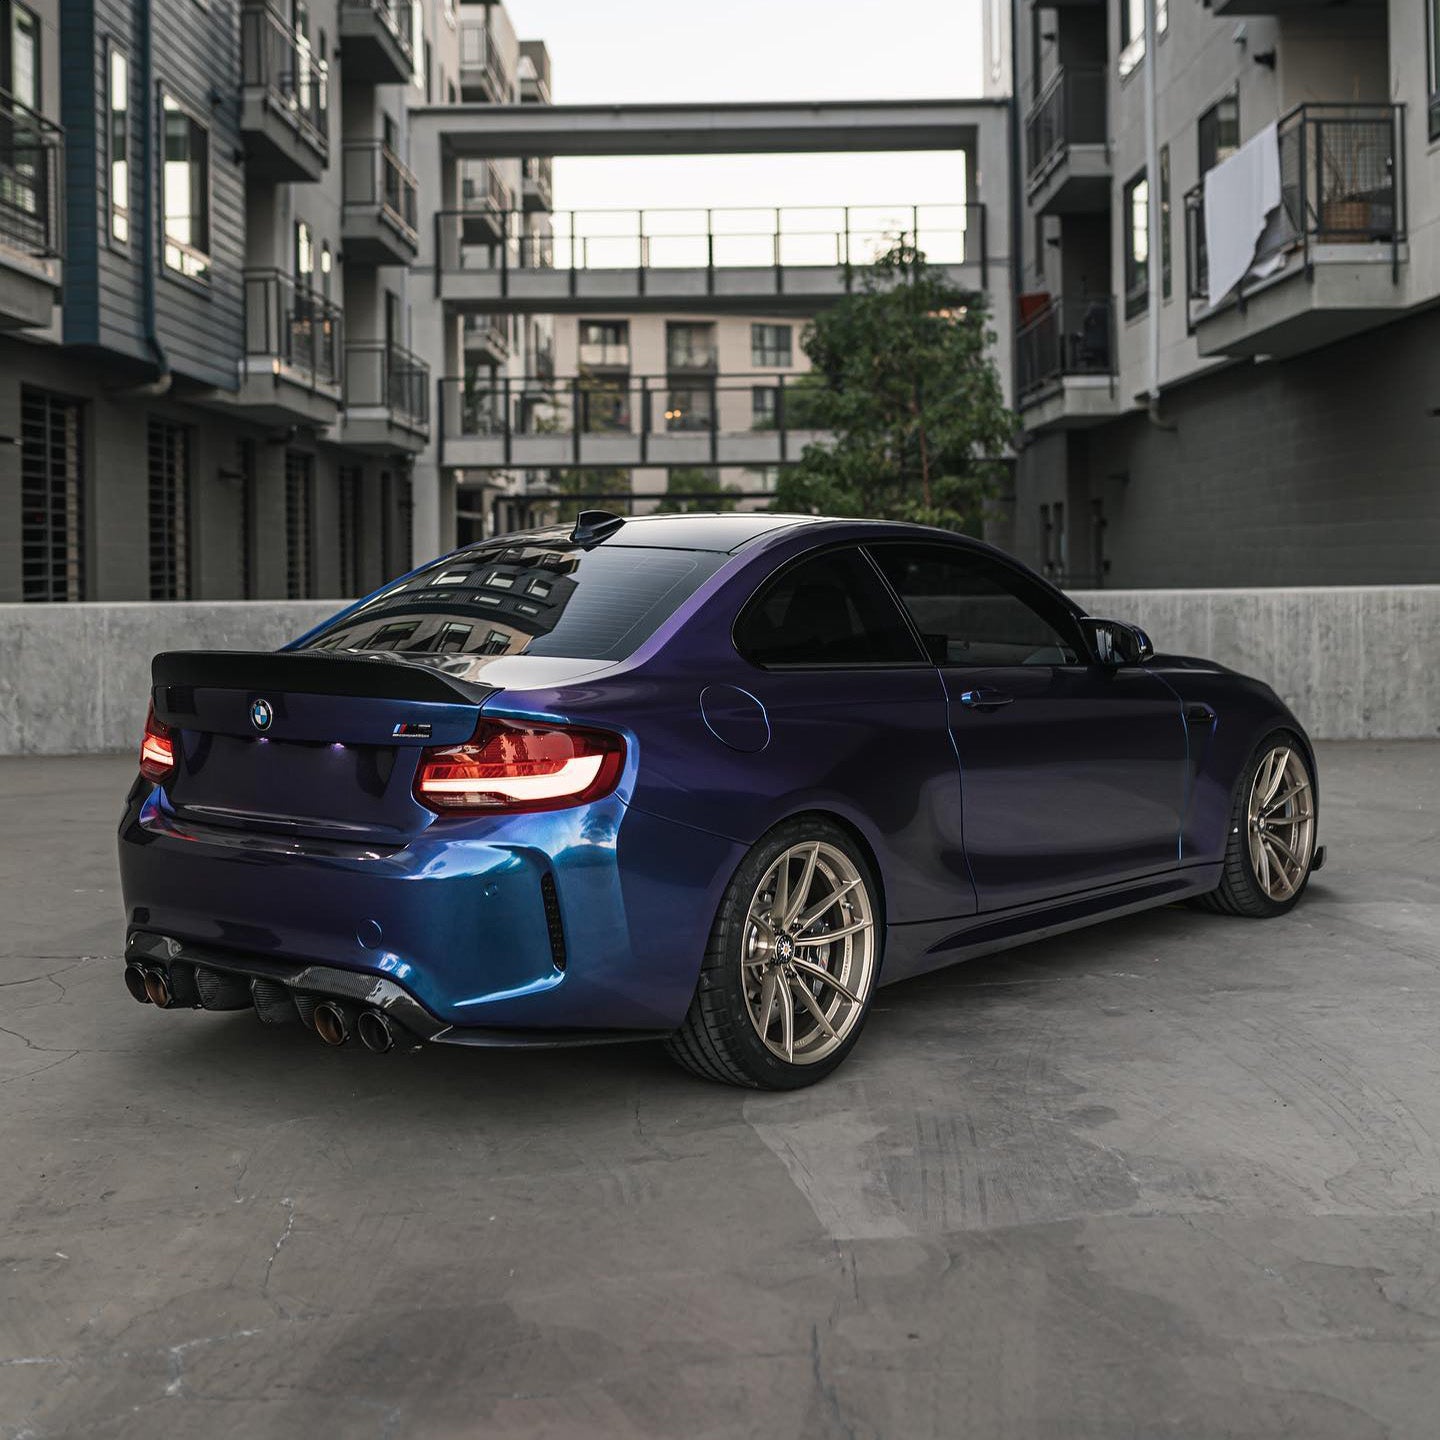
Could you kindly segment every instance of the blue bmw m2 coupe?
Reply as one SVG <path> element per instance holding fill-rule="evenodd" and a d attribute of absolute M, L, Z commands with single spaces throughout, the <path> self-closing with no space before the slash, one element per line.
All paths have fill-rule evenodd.
<path fill-rule="evenodd" d="M 856 1044 L 878 985 L 1126 912 L 1186 899 L 1234 916 L 1279 917 L 1297 902 L 1318 863 L 1316 760 L 1301 725 L 1266 685 L 1200 659 L 1157 656 L 1135 627 L 1086 617 L 1062 592 L 987 545 L 918 526 L 762 514 L 631 518 L 587 511 L 575 523 L 480 542 L 412 572 L 275 653 L 176 652 L 155 657 L 151 708 L 120 832 L 129 992 L 162 1008 L 252 1009 L 267 1023 L 304 1022 L 329 1044 L 547 1046 L 654 1037 L 696 1075 L 743 1086 L 791 1089 L 828 1075 Z"/>

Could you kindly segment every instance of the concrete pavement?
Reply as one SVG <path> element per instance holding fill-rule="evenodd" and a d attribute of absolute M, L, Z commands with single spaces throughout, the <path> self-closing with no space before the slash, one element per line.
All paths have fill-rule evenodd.
<path fill-rule="evenodd" d="M 327 1051 L 309 1032 L 263 1028 L 250 1015 L 158 1014 L 124 993 L 112 830 L 133 765 L 127 757 L 0 761 L 0 1437 L 160 1440 L 166 1436 L 845 1437 L 1306 1437 L 1432 1439 L 1440 1403 L 1440 742 L 1322 746 L 1322 831 L 1331 862 L 1293 916 L 1263 925 L 1173 909 L 1112 923 L 883 991 L 860 1047 L 835 1079 L 795 1096 L 751 1096 L 691 1080 L 644 1046 L 551 1054 Z"/>

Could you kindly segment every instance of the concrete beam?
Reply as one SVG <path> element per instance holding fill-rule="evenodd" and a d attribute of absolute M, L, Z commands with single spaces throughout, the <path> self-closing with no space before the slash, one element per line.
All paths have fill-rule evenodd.
<path fill-rule="evenodd" d="M 409 110 L 412 145 L 439 139 L 455 157 L 600 156 L 951 150 L 974 150 L 981 130 L 1006 132 L 1006 100 L 947 100 L 552 106 L 526 105 L 446 105 Z"/>

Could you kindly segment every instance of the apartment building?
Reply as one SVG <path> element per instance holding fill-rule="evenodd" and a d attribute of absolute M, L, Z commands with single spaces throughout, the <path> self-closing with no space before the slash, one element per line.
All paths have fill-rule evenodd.
<path fill-rule="evenodd" d="M 1440 418 L 1440 4 L 1435 0 L 1353 0 L 1335 5 L 1289 0 L 1015 0 L 1014 33 L 1021 132 L 1016 398 L 1024 429 L 1012 505 L 996 537 L 1064 583 L 1115 587 L 1440 581 Z M 1153 134 L 1147 126 L 1147 90 L 1153 86 Z"/>
<path fill-rule="evenodd" d="M 442 197 L 421 197 L 408 158 L 408 110 L 418 105 L 461 102 L 475 79 L 465 23 L 452 0 L 76 0 L 29 0 L 3 0 L 0 90 L 0 442 L 0 600 L 231 599 L 359 594 L 410 564 L 412 466 L 429 442 L 434 384 L 430 362 L 416 354 L 417 238 Z M 525 67 L 502 7 L 476 7 L 488 45 L 480 70 L 518 92 Z M 465 193 L 455 207 L 483 218 L 488 199 Z M 518 164 L 504 182 L 523 198 L 527 181 Z M 530 46 L 530 74 L 545 52 Z"/>
<path fill-rule="evenodd" d="M 475 368 L 457 392 L 465 432 L 475 437 L 476 458 L 511 456 L 513 483 L 499 484 L 494 469 L 463 470 L 458 502 L 462 538 L 479 530 L 519 527 L 583 503 L 639 514 L 662 509 L 762 508 L 772 502 L 780 462 L 797 457 L 812 435 L 795 422 L 804 394 L 795 387 L 810 365 L 800 345 L 806 320 L 798 317 L 599 311 L 550 317 L 554 345 L 546 374 L 522 378 Z"/>

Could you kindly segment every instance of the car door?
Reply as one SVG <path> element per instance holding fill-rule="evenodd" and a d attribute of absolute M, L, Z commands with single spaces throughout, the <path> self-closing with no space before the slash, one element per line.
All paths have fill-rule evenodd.
<path fill-rule="evenodd" d="M 845 545 L 798 557 L 771 576 L 742 611 L 733 630 L 736 649 L 756 670 L 747 684 L 768 715 L 769 743 L 748 764 L 749 781 L 854 821 L 872 845 L 884 875 L 888 921 L 895 925 L 975 913 L 976 903 L 965 856 L 959 781 L 949 729 L 946 691 L 877 570 L 855 545 Z M 717 794 L 711 812 L 721 821 L 732 799 Z"/>
<path fill-rule="evenodd" d="M 1023 906 L 1161 871 L 1177 864 L 1185 780 L 1186 738 L 1180 702 L 1165 682 L 1140 666 L 1108 667 L 1095 664 L 1071 610 L 1048 587 L 995 554 L 964 543 L 872 544 L 870 551 L 901 600 L 945 680 L 949 723 L 961 771 L 965 846 L 980 912 Z"/>

